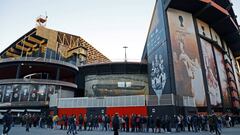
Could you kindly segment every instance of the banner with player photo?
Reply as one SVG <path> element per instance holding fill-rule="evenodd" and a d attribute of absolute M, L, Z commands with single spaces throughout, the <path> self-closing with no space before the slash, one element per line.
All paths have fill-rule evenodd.
<path fill-rule="evenodd" d="M 222 53 L 218 49 L 214 47 L 216 60 L 218 70 L 219 74 L 220 82 L 221 82 L 221 86 L 223 98 L 223 102 L 225 107 L 231 107 L 230 96 L 228 90 L 228 80 L 226 71 L 225 66 L 224 58 Z"/>
<path fill-rule="evenodd" d="M 46 97 L 47 85 L 39 85 L 38 88 L 38 101 L 45 101 L 46 99 Z"/>
<path fill-rule="evenodd" d="M 33 84 L 29 86 L 31 87 L 29 89 L 30 93 L 30 96 L 29 101 L 37 101 L 38 91 L 38 86 Z"/>
<path fill-rule="evenodd" d="M 13 85 L 13 91 L 12 98 L 12 102 L 18 102 L 20 97 L 20 92 L 21 88 L 20 84 L 17 84 Z"/>
<path fill-rule="evenodd" d="M 12 91 L 12 86 L 10 85 L 6 85 L 4 96 L 3 102 L 10 102 L 13 90 Z"/>
<path fill-rule="evenodd" d="M 203 54 L 204 63 L 206 72 L 205 72 L 207 79 L 209 92 L 210 100 L 211 105 L 221 107 L 222 103 L 221 97 L 219 84 L 218 82 L 217 67 L 215 63 L 212 47 L 212 45 L 208 42 L 205 40 L 201 38 L 200 40 Z"/>
<path fill-rule="evenodd" d="M 0 85 L 0 102 L 2 102 L 3 98 L 4 94 L 3 96 L 4 92 L 5 85 Z"/>
<path fill-rule="evenodd" d="M 29 89 L 30 85 L 24 84 L 22 85 L 21 86 L 21 90 L 20 95 L 21 93 L 20 97 L 21 95 L 20 101 L 28 101 L 29 93 Z"/>
<path fill-rule="evenodd" d="M 54 94 L 55 90 L 55 85 L 48 85 L 47 88 L 47 101 L 51 100 L 50 99 L 50 96 Z"/>
<path fill-rule="evenodd" d="M 180 98 L 179 103 L 180 106 L 184 106 L 188 104 L 194 105 L 199 107 L 206 106 L 207 101 L 206 100 L 205 90 L 204 86 L 202 70 L 200 64 L 200 58 L 199 51 L 197 43 L 195 28 L 193 23 L 193 19 L 192 14 L 182 11 L 174 9 L 169 8 L 167 12 L 169 25 L 171 42 L 173 59 L 174 71 L 175 76 L 176 92 Z M 189 98 L 194 99 L 189 104 L 190 100 L 185 102 L 185 99 L 189 99 Z"/>

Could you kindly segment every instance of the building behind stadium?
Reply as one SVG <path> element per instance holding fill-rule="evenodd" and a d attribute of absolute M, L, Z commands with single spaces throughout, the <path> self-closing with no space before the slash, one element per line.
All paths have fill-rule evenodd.
<path fill-rule="evenodd" d="M 113 114 L 117 111 L 120 115 L 124 114 L 159 115 L 169 114 L 210 113 L 214 112 L 239 114 L 240 108 L 240 101 L 239 97 L 240 91 L 239 79 L 240 33 L 239 26 L 232 8 L 232 3 L 227 0 L 220 0 L 216 1 L 210 0 L 156 0 L 155 6 L 143 53 L 141 62 L 113 62 L 97 50 L 80 36 L 49 29 L 44 26 L 40 25 L 34 28 L 18 39 L 2 52 L 0 54 L 0 111 L 4 112 L 9 109 L 16 115 L 22 113 L 28 112 L 41 113 L 56 113 L 60 115 L 83 114 Z M 38 18 L 37 22 L 41 24 L 46 21 L 42 18 Z"/>

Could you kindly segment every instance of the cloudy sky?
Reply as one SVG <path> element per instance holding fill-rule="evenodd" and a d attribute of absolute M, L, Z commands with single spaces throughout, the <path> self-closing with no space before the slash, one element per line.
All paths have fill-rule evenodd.
<path fill-rule="evenodd" d="M 130 61 L 140 61 L 143 50 L 155 2 L 155 0 L 0 0 L 0 16 L 1 20 L 0 25 L 0 51 L 2 51 L 17 39 L 35 26 L 35 19 L 40 15 L 45 15 L 46 11 L 49 18 L 48 17 L 47 27 L 56 30 L 80 36 L 109 58 L 114 61 L 124 60 L 124 51 L 123 46 L 128 46 L 127 52 L 127 56 Z M 240 0 L 232 0 L 237 16 L 239 16 L 238 20 L 240 23 L 240 7 Z"/>

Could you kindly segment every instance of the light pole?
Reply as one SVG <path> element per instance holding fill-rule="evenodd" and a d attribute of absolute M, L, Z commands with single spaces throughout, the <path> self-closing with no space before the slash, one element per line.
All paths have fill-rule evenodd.
<path fill-rule="evenodd" d="M 128 47 L 127 46 L 123 46 L 123 47 L 125 50 L 125 62 L 127 62 L 127 57 L 126 50 Z"/>

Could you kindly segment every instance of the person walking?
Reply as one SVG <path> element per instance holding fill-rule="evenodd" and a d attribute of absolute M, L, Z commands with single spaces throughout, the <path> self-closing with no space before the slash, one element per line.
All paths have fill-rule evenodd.
<path fill-rule="evenodd" d="M 11 128 L 11 126 L 13 119 L 10 113 L 10 110 L 8 110 L 4 115 L 2 121 L 3 119 L 3 135 L 7 135 Z"/>
<path fill-rule="evenodd" d="M 26 114 L 25 113 L 24 118 L 26 125 L 26 132 L 29 132 L 30 124 L 31 122 L 31 118 L 30 114 Z"/>
<path fill-rule="evenodd" d="M 68 122 L 69 127 L 67 133 L 69 135 L 69 133 L 75 135 L 74 128 L 74 115 L 70 116 L 69 115 Z"/>
<path fill-rule="evenodd" d="M 118 135 L 119 134 L 118 131 L 120 127 L 120 123 L 118 114 L 116 113 L 114 116 L 112 123 L 114 134 L 114 135 Z"/>

